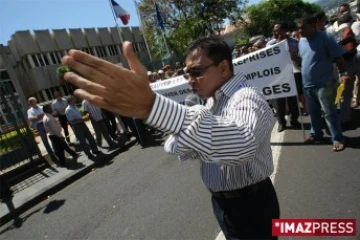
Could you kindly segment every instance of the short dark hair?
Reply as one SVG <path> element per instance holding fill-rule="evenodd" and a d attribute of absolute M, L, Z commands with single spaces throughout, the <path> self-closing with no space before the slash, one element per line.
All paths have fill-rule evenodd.
<path fill-rule="evenodd" d="M 281 22 L 277 22 L 273 25 L 276 26 L 274 25 L 279 25 L 281 30 L 288 31 L 289 29 L 289 24 L 287 23 Z"/>
<path fill-rule="evenodd" d="M 47 104 L 43 106 L 43 110 L 45 113 L 49 113 L 52 112 L 51 104 Z"/>
<path fill-rule="evenodd" d="M 300 22 L 308 24 L 316 24 L 317 20 L 314 16 L 309 15 L 305 15 L 307 16 L 304 16 L 297 20 L 296 23 L 300 23 Z"/>
<path fill-rule="evenodd" d="M 66 97 L 66 100 L 68 104 L 71 104 L 71 101 L 74 96 L 72 95 L 70 95 Z"/>
<path fill-rule="evenodd" d="M 338 18 L 338 23 L 339 25 L 345 23 L 351 23 L 353 20 L 353 16 L 349 13 L 346 14 Z"/>
<path fill-rule="evenodd" d="M 226 42 L 221 38 L 216 36 L 210 36 L 208 37 L 203 37 L 196 40 L 189 46 L 186 52 L 186 56 L 190 55 L 193 51 L 198 49 L 204 51 L 209 58 L 216 64 L 218 64 L 224 60 L 228 61 L 231 72 L 233 72 L 232 56 L 232 52 L 230 48 Z"/>
<path fill-rule="evenodd" d="M 315 12 L 314 16 L 316 20 L 317 21 L 321 20 L 326 17 L 326 16 L 325 12 L 321 11 L 316 13 Z"/>
<path fill-rule="evenodd" d="M 345 7 L 349 9 L 350 9 L 350 5 L 346 3 L 343 3 L 339 5 L 338 12 L 341 7 Z"/>

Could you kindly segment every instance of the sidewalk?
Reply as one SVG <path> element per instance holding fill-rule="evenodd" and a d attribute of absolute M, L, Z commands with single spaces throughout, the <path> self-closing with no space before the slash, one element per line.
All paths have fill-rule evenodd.
<path fill-rule="evenodd" d="M 99 155 L 93 160 L 89 160 L 86 155 L 82 152 L 80 156 L 75 160 L 70 160 L 71 158 L 67 154 L 67 168 L 58 168 L 49 158 L 44 146 L 41 141 L 40 137 L 36 137 L 36 141 L 41 143 L 38 144 L 42 154 L 51 165 L 51 167 L 42 170 L 38 173 L 11 187 L 13 192 L 13 196 L 3 200 L 0 205 L 0 226 L 12 219 L 16 222 L 17 216 L 39 202 L 42 201 L 63 188 L 92 171 L 96 168 L 100 168 L 108 164 L 115 157 L 121 153 L 130 149 L 136 142 L 135 137 L 126 142 L 125 146 L 120 149 L 109 151 L 105 148 L 98 148 L 104 153 Z M 76 140 L 71 128 L 69 127 L 71 142 L 75 142 Z M 93 134 L 94 132 L 91 123 L 88 121 L 86 123 Z M 104 140 L 104 145 L 106 144 Z"/>

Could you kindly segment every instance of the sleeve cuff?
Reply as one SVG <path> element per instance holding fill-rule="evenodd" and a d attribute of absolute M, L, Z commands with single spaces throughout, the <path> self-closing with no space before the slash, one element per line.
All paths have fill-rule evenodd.
<path fill-rule="evenodd" d="M 179 133 L 185 120 L 186 111 L 186 107 L 181 105 L 174 101 L 163 96 L 159 94 L 156 94 L 155 101 L 150 114 L 148 118 L 143 122 L 146 124 L 166 133 L 171 134 L 175 134 Z"/>

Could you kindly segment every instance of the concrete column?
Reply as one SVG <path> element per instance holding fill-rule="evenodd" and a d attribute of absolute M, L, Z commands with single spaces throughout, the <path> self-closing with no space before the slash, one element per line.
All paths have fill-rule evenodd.
<path fill-rule="evenodd" d="M 36 66 L 31 56 L 31 54 L 30 56 L 28 53 L 27 58 L 30 64 L 31 68 L 35 68 Z"/>
<path fill-rule="evenodd" d="M 52 65 L 57 64 L 53 62 L 51 57 L 50 54 L 51 53 L 46 53 L 46 55 L 50 64 Z"/>

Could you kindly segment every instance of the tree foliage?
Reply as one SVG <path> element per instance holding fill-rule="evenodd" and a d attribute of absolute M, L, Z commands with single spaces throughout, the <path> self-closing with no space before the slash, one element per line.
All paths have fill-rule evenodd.
<path fill-rule="evenodd" d="M 318 5 L 301 0 L 267 0 L 260 3 L 256 5 L 249 6 L 246 10 L 246 14 L 249 21 L 242 21 L 245 26 L 246 32 L 251 36 L 253 36 L 261 34 L 266 36 L 270 36 L 272 32 L 273 24 L 276 22 L 288 23 L 294 27 L 295 27 L 294 22 L 297 19 L 307 14 L 313 14 L 322 10 Z"/>
<path fill-rule="evenodd" d="M 176 54 L 182 54 L 189 44 L 192 41 L 201 36 L 205 36 L 221 30 L 225 19 L 234 19 L 243 9 L 248 0 L 165 0 L 157 1 L 162 17 L 167 37 L 167 42 L 170 49 Z M 139 8 L 143 20 L 146 33 L 147 33 L 148 41 L 153 53 L 161 53 L 164 49 L 163 43 L 159 34 L 155 9 L 153 0 L 140 0 L 139 4 Z"/>

